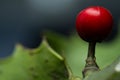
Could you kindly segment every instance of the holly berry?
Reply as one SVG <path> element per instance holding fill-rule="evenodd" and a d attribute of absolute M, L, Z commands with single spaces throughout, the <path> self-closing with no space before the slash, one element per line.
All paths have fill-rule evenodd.
<path fill-rule="evenodd" d="M 111 31 L 112 30 L 113 20 L 111 13 L 105 8 L 100 6 L 91 6 L 93 7 L 89 7 L 83 10 L 77 15 L 76 22 L 76 28 L 78 33 L 82 39 L 88 42 L 100 42 L 106 38 Z"/>

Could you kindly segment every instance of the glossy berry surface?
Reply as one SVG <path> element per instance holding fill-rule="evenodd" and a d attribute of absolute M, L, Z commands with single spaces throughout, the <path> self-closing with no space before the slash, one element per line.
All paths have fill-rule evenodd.
<path fill-rule="evenodd" d="M 106 38 L 109 34 L 111 32 L 113 23 L 113 19 L 111 14 L 106 8 L 99 6 L 92 6 L 94 7 L 89 7 L 85 9 L 78 13 L 80 14 L 77 15 L 76 22 L 76 29 L 78 33 L 82 39 L 88 42 L 94 41 L 95 42 L 100 42 Z"/>

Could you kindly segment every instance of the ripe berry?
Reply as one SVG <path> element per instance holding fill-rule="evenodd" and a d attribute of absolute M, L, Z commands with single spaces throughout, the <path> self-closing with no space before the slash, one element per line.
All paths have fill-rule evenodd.
<path fill-rule="evenodd" d="M 82 39 L 88 42 L 100 42 L 106 38 L 111 31 L 112 30 L 113 20 L 111 13 L 105 8 L 100 6 L 91 6 L 93 7 L 89 7 L 83 10 L 77 15 L 76 22 L 76 28 L 78 33 Z"/>

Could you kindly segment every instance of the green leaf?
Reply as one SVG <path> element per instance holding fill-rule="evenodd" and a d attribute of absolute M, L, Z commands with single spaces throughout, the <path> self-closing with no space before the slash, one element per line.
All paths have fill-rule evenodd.
<path fill-rule="evenodd" d="M 25 48 L 20 45 L 17 45 L 15 50 L 14 53 L 10 56 L 4 59 L 1 59 L 0 62 L 0 80 L 68 80 L 68 72 L 64 63 L 64 58 L 62 57 L 49 46 L 46 40 L 43 40 L 43 41 L 40 46 L 36 49 L 29 49 Z"/>
<path fill-rule="evenodd" d="M 91 75 L 90 75 L 83 80 L 119 80 L 120 78 L 120 56 L 119 59 L 116 60 L 113 64 L 108 67 L 107 67 L 101 71 L 99 72 L 94 73 Z"/>

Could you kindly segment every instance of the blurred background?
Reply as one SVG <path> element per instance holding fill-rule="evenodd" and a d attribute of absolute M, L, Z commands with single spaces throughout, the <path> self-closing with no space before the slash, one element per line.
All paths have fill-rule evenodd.
<path fill-rule="evenodd" d="M 92 6 L 97 5 L 105 7 L 110 10 L 113 16 L 114 20 L 114 27 L 112 35 L 110 36 L 108 40 L 114 39 L 116 34 L 117 34 L 118 23 L 120 15 L 120 9 L 119 4 L 120 6 L 120 1 L 118 0 L 0 0 L 0 57 L 3 57 L 8 55 L 13 52 L 14 47 L 16 43 L 20 43 L 27 47 L 32 48 L 34 48 L 38 46 L 41 40 L 41 36 L 44 31 L 48 30 L 57 32 L 64 35 L 70 35 L 71 32 L 75 30 L 75 22 L 76 16 L 80 10 L 81 10 L 89 6 Z"/>

